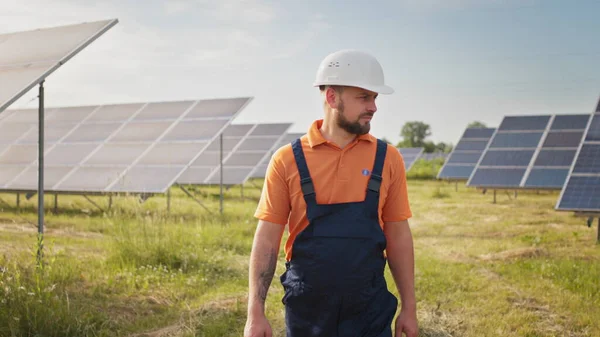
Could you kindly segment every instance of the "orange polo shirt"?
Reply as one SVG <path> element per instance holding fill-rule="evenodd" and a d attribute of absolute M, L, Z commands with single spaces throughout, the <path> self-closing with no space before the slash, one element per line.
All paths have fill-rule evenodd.
<path fill-rule="evenodd" d="M 377 139 L 369 134 L 359 136 L 343 149 L 325 139 L 319 129 L 324 121 L 318 119 L 311 126 L 307 134 L 301 137 L 302 146 L 315 190 L 317 203 L 326 204 L 364 201 L 370 174 L 363 174 L 364 170 L 372 171 L 376 152 Z M 300 185 L 300 178 L 291 144 L 287 144 L 277 150 L 273 155 L 269 163 L 260 200 L 254 216 L 258 219 L 282 225 L 288 225 L 289 237 L 285 244 L 286 260 L 290 260 L 294 239 L 309 224 L 306 214 L 306 205 Z M 380 224 L 383 228 L 385 222 L 394 222 L 406 220 L 412 216 L 409 204 L 404 162 L 400 152 L 393 146 L 388 144 L 382 175 L 382 182 L 380 190 L 379 213 Z"/>

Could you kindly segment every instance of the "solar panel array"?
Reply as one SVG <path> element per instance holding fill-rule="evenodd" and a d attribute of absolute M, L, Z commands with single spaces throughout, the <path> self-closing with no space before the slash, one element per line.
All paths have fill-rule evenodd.
<path fill-rule="evenodd" d="M 231 125 L 223 132 L 223 185 L 235 185 L 242 184 L 253 175 L 259 164 L 268 157 L 270 153 L 292 125 L 288 123 L 272 123 L 270 124 L 245 124 Z M 200 155 L 177 181 L 178 184 L 201 185 L 218 185 L 221 181 L 221 164 L 220 139 L 216 138 L 209 146 L 205 152 Z"/>
<path fill-rule="evenodd" d="M 467 128 L 456 145 L 438 174 L 438 179 L 455 180 L 468 180 L 482 155 L 490 139 L 495 132 L 495 128 Z"/>
<path fill-rule="evenodd" d="M 419 158 L 425 149 L 422 147 L 413 147 L 411 148 L 397 148 L 398 150 L 401 154 L 403 158 L 405 166 L 405 170 L 408 171 L 411 169 L 414 164 Z"/>
<path fill-rule="evenodd" d="M 294 140 L 302 137 L 305 133 L 286 133 L 281 139 L 274 147 L 267 157 L 266 156 L 257 167 L 251 176 L 251 178 L 265 178 L 266 174 L 270 160 L 273 154 L 280 148 L 290 143 Z"/>
<path fill-rule="evenodd" d="M 115 19 L 87 23 L 4 34 L 0 34 L 0 113 L 63 64 L 112 27 L 119 21 Z"/>
<path fill-rule="evenodd" d="M 469 186 L 496 188 L 523 188 L 546 189 L 560 189 L 563 185 L 590 115 L 538 115 L 536 116 L 508 116 L 504 118 L 501 124 L 490 140 L 486 149 L 480 159 L 467 184 Z"/>
<path fill-rule="evenodd" d="M 588 212 L 600 212 L 600 102 L 596 113 L 592 115 L 574 161 L 571 167 L 567 180 L 562 190 L 556 205 L 556 210 Z"/>
<path fill-rule="evenodd" d="M 252 98 L 232 98 L 205 100 L 124 104 L 57 108 L 47 109 L 45 137 L 45 175 L 44 188 L 48 191 L 78 193 L 164 193 L 187 168 L 249 102 Z M 11 191 L 37 191 L 37 109 L 14 111 L 0 122 L 0 189 Z"/>

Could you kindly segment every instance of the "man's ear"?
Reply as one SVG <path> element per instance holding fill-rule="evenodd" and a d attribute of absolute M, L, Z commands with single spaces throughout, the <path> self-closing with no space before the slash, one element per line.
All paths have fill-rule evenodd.
<path fill-rule="evenodd" d="M 328 106 L 332 109 L 337 109 L 340 99 L 338 91 L 334 88 L 332 87 L 328 87 L 325 92 L 325 100 Z"/>

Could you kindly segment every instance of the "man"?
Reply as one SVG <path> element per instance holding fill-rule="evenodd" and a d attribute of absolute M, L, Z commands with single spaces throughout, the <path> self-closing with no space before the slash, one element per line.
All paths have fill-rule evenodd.
<path fill-rule="evenodd" d="M 395 325 L 395 336 L 417 337 L 416 301 L 414 291 L 414 261 L 412 238 L 407 219 L 411 216 L 407 193 L 403 159 L 396 149 L 369 134 L 371 120 L 377 110 L 375 100 L 379 94 L 392 94 L 394 89 L 384 84 L 383 70 L 377 60 L 369 54 L 353 50 L 342 50 L 327 56 L 321 63 L 314 86 L 318 86 L 322 95 L 325 114 L 323 119 L 315 121 L 305 136 L 279 149 L 273 156 L 267 171 L 263 191 L 255 216 L 259 219 L 250 259 L 248 313 L 244 337 L 272 336 L 272 331 L 265 314 L 264 303 L 276 268 L 279 249 L 285 225 L 289 228 L 289 237 L 285 245 L 286 271 L 279 277 L 285 292 L 282 301 L 285 307 L 287 337 L 345 336 L 382 337 L 392 336 L 392 323 L 398 307 L 398 299 L 387 290 L 384 269 L 387 261 L 402 300 L 401 310 Z"/>

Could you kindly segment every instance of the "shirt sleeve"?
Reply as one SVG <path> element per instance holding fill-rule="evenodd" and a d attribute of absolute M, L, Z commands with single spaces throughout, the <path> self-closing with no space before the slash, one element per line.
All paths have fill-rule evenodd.
<path fill-rule="evenodd" d="M 407 220 L 412 216 L 409 200 L 407 186 L 406 173 L 404 161 L 400 153 L 392 146 L 388 146 L 388 157 L 390 168 L 390 182 L 388 190 L 388 194 L 382 210 L 382 220 L 385 222 L 395 222 Z"/>
<path fill-rule="evenodd" d="M 283 225 L 287 224 L 291 208 L 289 192 L 285 171 L 285 166 L 282 159 L 283 148 L 275 152 L 270 161 L 267 170 L 260 199 L 254 215 L 257 219 Z"/>

